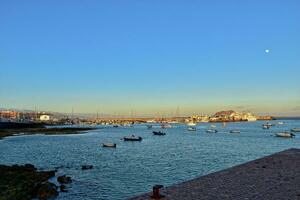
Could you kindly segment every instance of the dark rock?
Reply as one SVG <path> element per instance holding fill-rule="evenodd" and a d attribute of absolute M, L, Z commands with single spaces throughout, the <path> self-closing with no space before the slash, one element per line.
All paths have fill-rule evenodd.
<path fill-rule="evenodd" d="M 42 198 L 56 194 L 55 189 L 56 189 L 54 184 L 51 184 L 47 181 L 56 174 L 54 171 L 38 171 L 33 165 L 27 164 L 23 166 L 16 165 L 10 166 L 0 165 L 0 199 L 14 200 L 16 199 L 25 200 L 34 198 L 38 197 L 38 193 Z M 48 187 L 49 191 L 46 192 Z"/>
<path fill-rule="evenodd" d="M 58 182 L 62 184 L 68 184 L 72 182 L 72 181 L 71 177 L 64 175 L 63 176 L 59 176 L 57 179 Z"/>
<path fill-rule="evenodd" d="M 31 164 L 25 164 L 24 167 L 29 169 L 36 170 L 35 166 Z"/>
<path fill-rule="evenodd" d="M 68 192 L 68 190 L 67 190 L 65 185 L 60 185 L 60 191 L 63 192 Z"/>
<path fill-rule="evenodd" d="M 57 186 L 55 184 L 48 182 L 44 183 L 43 183 L 37 186 L 36 195 L 37 198 L 41 200 L 45 200 L 57 197 L 58 195 Z"/>
<path fill-rule="evenodd" d="M 93 165 L 82 165 L 81 169 L 84 170 L 93 169 Z"/>

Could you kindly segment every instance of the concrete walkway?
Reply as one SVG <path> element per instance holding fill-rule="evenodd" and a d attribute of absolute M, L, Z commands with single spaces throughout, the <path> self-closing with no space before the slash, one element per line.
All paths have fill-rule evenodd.
<path fill-rule="evenodd" d="M 300 149 L 291 149 L 281 152 L 259 159 L 240 165 L 201 177 L 165 188 L 161 190 L 161 194 L 165 195 L 164 200 L 168 199 L 173 200 L 231 200 L 235 199 L 240 200 L 251 200 L 255 199 L 264 200 L 300 200 Z M 153 192 L 132 198 L 130 200 L 144 200 L 149 199 Z"/>

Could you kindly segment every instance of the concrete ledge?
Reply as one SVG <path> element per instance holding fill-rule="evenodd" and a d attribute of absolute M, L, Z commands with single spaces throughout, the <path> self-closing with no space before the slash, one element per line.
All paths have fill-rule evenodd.
<path fill-rule="evenodd" d="M 245 199 L 282 200 L 300 200 L 300 149 L 290 149 L 272 155 L 227 169 L 207 175 L 188 181 L 167 187 L 161 190 L 161 194 L 165 195 L 164 200 L 168 199 L 177 200 L 220 200 Z M 151 199 L 152 192 L 132 198 L 130 200 L 146 200 Z"/>

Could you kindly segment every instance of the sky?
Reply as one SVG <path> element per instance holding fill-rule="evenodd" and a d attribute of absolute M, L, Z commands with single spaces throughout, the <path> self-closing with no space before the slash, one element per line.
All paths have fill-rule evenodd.
<path fill-rule="evenodd" d="M 238 111 L 247 110 L 257 114 L 300 116 L 300 0 L 234 0 L 125 0 L 52 0 L 34 1 L 0 0 L 0 108 L 38 109 L 50 111 L 67 112 L 90 113 L 96 112 L 123 115 L 166 115 L 174 113 L 178 107 L 182 115 L 206 113 L 210 114 L 220 110 L 232 109 Z"/>

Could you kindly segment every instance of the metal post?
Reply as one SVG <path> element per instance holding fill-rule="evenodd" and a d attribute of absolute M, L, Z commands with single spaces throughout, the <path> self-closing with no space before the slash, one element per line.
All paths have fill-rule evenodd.
<path fill-rule="evenodd" d="M 163 185 L 154 185 L 153 188 L 153 193 L 151 197 L 151 198 L 156 199 L 160 199 L 164 197 L 164 196 L 160 194 L 160 189 L 163 188 Z"/>

